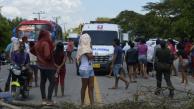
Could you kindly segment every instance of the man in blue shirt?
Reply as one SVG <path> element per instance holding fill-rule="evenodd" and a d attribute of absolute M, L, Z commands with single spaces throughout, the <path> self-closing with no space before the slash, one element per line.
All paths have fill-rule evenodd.
<path fill-rule="evenodd" d="M 112 61 L 111 68 L 115 77 L 115 85 L 110 89 L 117 89 L 118 87 L 118 83 L 119 79 L 123 81 L 123 83 L 124 81 L 126 86 L 125 89 L 127 89 L 129 85 L 129 82 L 125 79 L 123 74 L 121 72 L 123 65 L 122 67 L 123 61 L 123 56 L 122 51 L 123 53 L 121 46 L 120 48 L 120 43 L 119 39 L 114 39 L 113 44 L 114 48 L 114 52 Z"/>

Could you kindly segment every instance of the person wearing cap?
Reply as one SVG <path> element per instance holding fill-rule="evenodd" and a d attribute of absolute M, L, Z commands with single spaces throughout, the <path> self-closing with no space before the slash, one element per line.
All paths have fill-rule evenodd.
<path fill-rule="evenodd" d="M 58 42 L 55 49 L 53 54 L 54 64 L 57 68 L 56 75 L 55 74 L 56 79 L 55 92 L 55 96 L 57 96 L 58 90 L 58 86 L 60 82 L 61 91 L 61 95 L 64 96 L 64 88 L 65 88 L 64 84 L 65 86 L 64 82 L 66 74 L 66 68 L 65 64 L 66 60 L 67 56 L 66 58 L 66 53 L 64 53 L 64 46 L 62 42 Z"/>
<path fill-rule="evenodd" d="M 11 38 L 11 43 L 8 44 L 5 50 L 5 52 L 9 61 L 12 63 L 11 56 L 12 58 L 12 53 L 17 50 L 18 50 L 19 46 L 19 42 L 18 38 L 14 37 Z"/>

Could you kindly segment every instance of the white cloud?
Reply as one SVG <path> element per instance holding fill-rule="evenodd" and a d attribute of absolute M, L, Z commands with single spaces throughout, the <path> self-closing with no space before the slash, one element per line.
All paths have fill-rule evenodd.
<path fill-rule="evenodd" d="M 2 14 L 8 17 L 9 18 L 13 18 L 17 16 L 21 16 L 21 13 L 18 8 L 14 7 L 8 6 L 7 7 L 3 7 L 2 10 Z"/>
<path fill-rule="evenodd" d="M 72 18 L 74 14 L 79 13 L 79 12 L 81 5 L 81 0 L 9 0 L 9 2 L 6 0 L 1 0 L 1 4 L 3 5 L 2 12 L 3 15 L 9 18 L 12 18 L 18 16 L 22 17 L 26 19 L 32 19 L 39 16 L 37 15 L 32 13 L 34 12 L 38 12 L 43 11 L 46 13 L 44 14 L 42 14 L 41 17 L 43 19 L 53 20 L 53 16 L 54 17 L 60 16 L 59 23 L 63 23 L 65 22 L 74 25 L 74 23 L 73 22 L 69 22 L 71 21 L 71 16 Z"/>

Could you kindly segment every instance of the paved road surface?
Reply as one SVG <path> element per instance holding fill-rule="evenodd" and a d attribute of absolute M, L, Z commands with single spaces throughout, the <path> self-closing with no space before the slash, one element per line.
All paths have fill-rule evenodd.
<path fill-rule="evenodd" d="M 119 88 L 116 90 L 112 90 L 107 88 L 113 87 L 112 86 L 114 82 L 114 78 L 108 78 L 104 76 L 96 76 L 95 79 L 95 101 L 100 104 L 106 104 L 113 103 L 128 99 L 131 100 L 133 99 L 133 94 L 135 94 L 136 93 L 138 89 L 142 88 L 141 90 L 145 90 L 140 86 L 150 86 L 154 88 L 155 88 L 156 82 L 155 78 L 153 77 L 149 77 L 149 79 L 143 79 L 139 77 L 137 80 L 137 83 L 132 83 L 130 84 L 128 89 L 126 91 L 125 89 L 125 85 L 124 83 L 120 81 L 119 84 Z M 55 101 L 60 102 L 66 101 L 71 102 L 78 104 L 80 104 L 80 93 L 81 85 L 80 76 L 79 78 L 76 74 L 76 69 L 74 64 L 68 64 L 67 62 L 67 73 L 65 81 L 65 96 L 63 97 L 60 96 L 60 89 L 59 92 L 59 96 L 57 97 L 53 97 Z M 190 77 L 189 85 L 185 87 L 185 86 L 180 84 L 180 77 L 178 77 L 172 76 L 172 80 L 173 84 L 176 89 L 184 91 L 187 90 L 191 90 L 193 94 L 194 92 L 194 80 Z M 30 92 L 30 98 L 23 102 L 29 102 L 38 104 L 41 103 L 41 96 L 39 87 L 33 87 L 31 91 Z M 4 80 L 0 83 L 0 87 L 3 87 L 5 80 L 6 79 L 8 74 L 8 70 L 6 70 L 10 67 L 6 65 L 7 66 L 2 66 L 2 69 L 0 73 L 0 78 Z M 179 92 L 175 92 L 175 97 L 184 95 L 186 94 L 180 94 Z M 88 94 L 86 98 L 86 102 L 87 104 L 89 103 Z M 163 79 L 163 86 L 166 86 L 166 84 Z M 166 96 L 168 95 L 168 91 L 166 91 Z"/>

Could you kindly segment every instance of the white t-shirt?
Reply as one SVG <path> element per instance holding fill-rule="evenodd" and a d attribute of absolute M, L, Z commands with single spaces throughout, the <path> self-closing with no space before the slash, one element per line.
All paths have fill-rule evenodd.
<path fill-rule="evenodd" d="M 89 60 L 88 59 L 86 55 L 82 55 L 81 58 L 81 64 L 79 68 L 81 70 L 92 70 L 93 69 L 92 64 L 93 63 Z"/>

